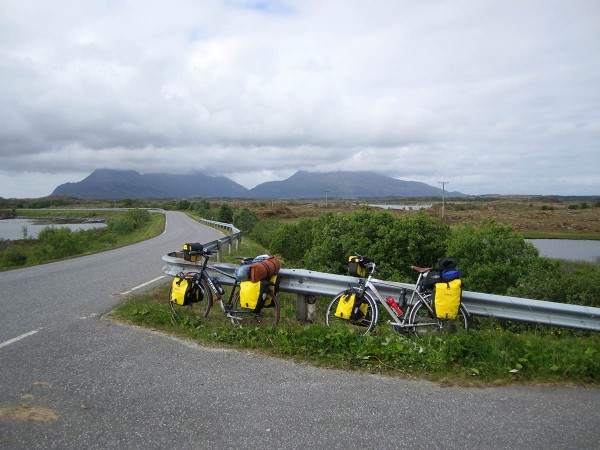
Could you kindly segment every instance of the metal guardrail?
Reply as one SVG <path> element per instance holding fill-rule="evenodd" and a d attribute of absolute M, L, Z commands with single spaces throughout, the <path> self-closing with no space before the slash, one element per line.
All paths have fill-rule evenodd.
<path fill-rule="evenodd" d="M 231 234 L 234 235 L 240 235 L 241 237 L 241 231 L 233 226 L 232 224 L 219 222 L 217 221 L 213 221 L 205 219 L 200 219 L 201 222 L 214 226 L 227 229 L 230 230 Z"/>
<path fill-rule="evenodd" d="M 224 246 L 228 245 L 228 253 L 231 255 L 233 248 L 234 243 L 238 250 L 242 237 L 242 232 L 231 224 L 208 220 L 206 219 L 200 219 L 201 222 L 213 226 L 229 230 L 230 235 L 220 239 L 202 245 L 204 248 L 210 250 L 217 250 L 217 261 L 221 263 L 222 257 L 222 250 Z"/>
<path fill-rule="evenodd" d="M 600 331 L 600 308 L 591 307 L 480 293 L 468 291 L 463 291 L 462 299 L 470 314 L 474 316 L 484 316 L 493 318 L 594 331 Z M 318 272 L 302 269 L 281 269 L 280 291 L 294 293 L 306 296 L 310 295 L 332 297 L 357 281 L 354 277 Z M 193 271 L 198 265 L 169 254 L 161 258 L 166 264 L 162 271 L 174 277 L 181 272 Z M 390 295 L 397 299 L 403 287 L 413 292 L 416 285 L 412 284 L 375 280 L 372 281 L 384 298 Z M 227 264 L 215 264 L 207 268 L 215 267 L 233 277 L 236 266 Z M 225 285 L 233 285 L 233 280 L 222 276 L 218 279 Z M 210 271 L 211 276 L 220 277 L 216 271 Z M 211 243 L 204 246 L 210 248 Z"/>

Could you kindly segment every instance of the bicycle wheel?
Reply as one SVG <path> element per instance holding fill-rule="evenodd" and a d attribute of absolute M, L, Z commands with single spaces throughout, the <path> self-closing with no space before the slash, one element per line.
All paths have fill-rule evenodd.
<path fill-rule="evenodd" d="M 365 335 L 373 330 L 377 324 L 378 316 L 378 310 L 376 302 L 369 293 L 365 292 L 361 299 L 363 307 L 361 309 L 360 317 L 353 319 L 341 318 L 335 315 L 339 304 L 343 296 L 347 295 L 347 291 L 343 291 L 336 296 L 330 303 L 327 308 L 326 315 L 326 326 L 333 327 L 350 328 L 362 335 Z"/>
<path fill-rule="evenodd" d="M 470 317 L 465 307 L 461 303 L 457 318 L 445 320 L 438 319 L 429 304 L 420 299 L 411 310 L 410 322 L 413 326 L 413 333 L 418 337 L 424 337 L 433 334 L 452 333 L 454 332 L 467 331 L 470 325 Z"/>
<path fill-rule="evenodd" d="M 232 323 L 239 326 L 251 326 L 278 325 L 280 321 L 280 303 L 276 293 L 271 291 L 268 296 L 263 307 L 258 310 L 243 308 L 240 303 L 240 291 L 237 289 L 232 302 L 232 308 L 225 311 Z"/>
<path fill-rule="evenodd" d="M 187 305 L 180 305 L 171 301 L 171 293 L 172 287 L 169 291 L 169 295 L 168 299 L 171 311 L 173 316 L 179 318 L 189 317 L 190 318 L 204 318 L 208 315 L 213 304 L 213 299 L 212 292 L 205 280 L 200 280 L 198 286 L 200 290 L 201 300 Z"/>

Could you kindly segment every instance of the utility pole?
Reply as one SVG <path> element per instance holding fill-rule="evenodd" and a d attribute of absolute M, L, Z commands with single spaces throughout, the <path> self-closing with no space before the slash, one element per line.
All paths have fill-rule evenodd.
<path fill-rule="evenodd" d="M 443 201 L 442 210 L 442 221 L 444 221 L 445 207 L 445 185 L 450 183 L 448 182 L 450 181 L 441 181 L 437 183 L 440 184 L 441 184 L 443 189 L 442 197 Z"/>
<path fill-rule="evenodd" d="M 325 193 L 326 207 L 328 203 L 328 192 L 330 191 L 326 190 L 324 191 Z"/>

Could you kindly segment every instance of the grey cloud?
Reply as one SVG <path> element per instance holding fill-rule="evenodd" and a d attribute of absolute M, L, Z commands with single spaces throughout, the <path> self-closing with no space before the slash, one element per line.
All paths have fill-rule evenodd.
<path fill-rule="evenodd" d="M 10 179 L 34 164 L 42 181 L 45 173 L 85 173 L 99 167 L 132 169 L 144 172 L 173 170 L 172 155 L 192 157 L 197 168 L 231 176 L 252 183 L 288 176 L 297 170 L 374 170 L 401 178 L 436 184 L 437 177 L 453 178 L 453 189 L 469 193 L 508 192 L 593 194 L 600 192 L 600 181 L 593 168 L 598 166 L 600 92 L 597 88 L 600 65 L 600 7 L 590 1 L 555 1 L 446 3 L 370 2 L 368 8 L 344 2 L 292 1 L 282 3 L 223 2 L 207 0 L 194 4 L 176 1 L 124 6 L 118 2 L 93 4 L 62 0 L 57 4 L 30 0 L 5 6 L 0 25 L 0 179 L 0 194 L 11 186 Z"/>

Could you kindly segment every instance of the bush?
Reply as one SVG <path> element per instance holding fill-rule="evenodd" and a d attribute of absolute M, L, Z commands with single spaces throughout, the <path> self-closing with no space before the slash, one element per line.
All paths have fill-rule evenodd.
<path fill-rule="evenodd" d="M 229 224 L 233 223 L 233 214 L 234 216 L 233 208 L 229 205 L 225 203 L 220 206 L 217 220 L 220 222 Z"/>
<path fill-rule="evenodd" d="M 175 205 L 175 209 L 181 211 L 183 211 L 191 209 L 192 205 L 189 200 L 179 200 Z"/>
<path fill-rule="evenodd" d="M 15 245 L 10 245 L 3 253 L 2 261 L 4 266 L 13 267 L 25 265 L 27 261 L 27 257 L 24 251 Z"/>
<path fill-rule="evenodd" d="M 258 220 L 256 214 L 252 212 L 246 208 L 241 208 L 234 214 L 233 219 L 233 225 L 244 233 L 249 233 L 253 228 Z"/>
<path fill-rule="evenodd" d="M 190 207 L 190 209 L 202 216 L 207 212 L 210 210 L 210 204 L 205 198 L 201 200 L 193 203 Z"/>
<path fill-rule="evenodd" d="M 485 220 L 479 228 L 469 224 L 461 226 L 453 230 L 448 246 L 448 254 L 454 256 L 458 261 L 462 276 L 464 288 L 468 290 L 496 294 L 505 295 L 511 286 L 515 286 L 520 279 L 538 260 L 539 254 L 536 248 L 531 244 L 526 242 L 523 237 L 513 232 L 511 228 L 498 225 L 494 220 Z"/>
<path fill-rule="evenodd" d="M 285 224 L 278 228 L 272 239 L 270 248 L 285 259 L 300 263 L 309 269 L 343 274 L 347 272 L 347 259 L 349 255 L 356 253 L 375 259 L 381 271 L 381 278 L 402 281 L 410 280 L 413 275 L 410 270 L 411 264 L 431 265 L 444 255 L 449 228 L 420 213 L 415 216 L 403 219 L 395 218 L 387 211 L 376 211 L 370 208 L 366 208 L 349 215 L 342 215 L 327 213 L 315 219 L 305 219 L 296 224 Z"/>
<path fill-rule="evenodd" d="M 274 219 L 264 219 L 260 221 L 260 226 L 253 226 L 251 233 L 249 233 L 249 237 L 265 248 L 270 249 L 273 254 L 277 254 L 283 257 L 283 255 L 279 250 L 275 250 L 275 248 L 272 248 L 272 242 L 277 234 L 280 226 L 282 226 L 280 222 Z"/>
<path fill-rule="evenodd" d="M 150 221 L 150 214 L 147 210 L 141 209 L 133 209 L 121 216 L 110 218 L 107 222 L 107 227 L 109 231 L 119 235 L 124 235 L 130 233 L 139 228 L 144 224 Z"/>
<path fill-rule="evenodd" d="M 84 230 L 74 232 L 67 228 L 59 227 L 61 228 L 46 227 L 39 233 L 38 238 L 40 246 L 38 250 L 40 259 L 42 260 L 53 259 L 58 259 L 85 252 L 87 238 Z"/>
<path fill-rule="evenodd" d="M 565 275 L 562 270 L 559 261 L 546 258 L 540 258 L 531 263 L 525 272 L 521 276 L 516 284 L 507 290 L 508 295 L 527 298 L 557 302 L 564 302 L 564 294 Z"/>
<path fill-rule="evenodd" d="M 313 229 L 314 221 L 309 219 L 304 219 L 299 222 L 294 224 L 290 223 L 286 223 L 277 228 L 270 243 L 270 247 L 273 253 L 281 256 L 288 264 L 295 263 L 301 266 L 306 252 L 313 245 Z"/>
<path fill-rule="evenodd" d="M 106 224 L 109 231 L 118 235 L 124 235 L 133 232 L 135 228 L 135 221 L 128 217 L 115 217 L 107 220 Z"/>
<path fill-rule="evenodd" d="M 284 259 L 287 265 L 340 274 L 347 274 L 347 257 L 355 252 L 376 260 L 380 271 L 378 278 L 393 281 L 415 282 L 416 276 L 409 265 L 430 267 L 443 256 L 454 256 L 458 261 L 465 289 L 478 292 L 600 307 L 600 264 L 570 263 L 539 257 L 538 251 L 510 228 L 488 220 L 478 226 L 462 225 L 452 230 L 422 213 L 404 218 L 395 218 L 387 212 L 367 208 L 348 215 L 327 213 L 317 218 L 307 218 L 294 223 L 277 221 L 273 219 L 261 220 L 248 236 Z"/>
<path fill-rule="evenodd" d="M 562 280 L 564 280 L 561 292 L 561 297 L 558 301 L 562 302 L 582 305 L 596 307 L 600 307 L 600 264 L 596 263 L 576 262 L 565 261 L 561 263 L 564 275 Z"/>

